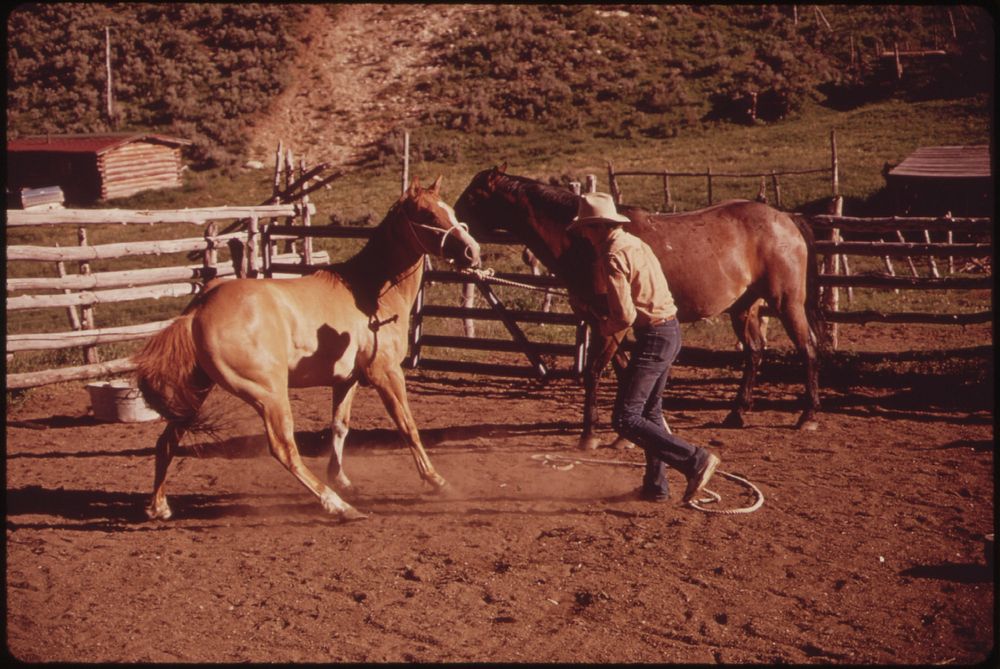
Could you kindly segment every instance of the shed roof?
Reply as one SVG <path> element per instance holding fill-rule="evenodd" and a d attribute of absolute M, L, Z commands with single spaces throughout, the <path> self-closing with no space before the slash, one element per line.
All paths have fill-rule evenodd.
<path fill-rule="evenodd" d="M 90 153 L 99 155 L 126 144 L 141 141 L 154 142 L 177 146 L 190 145 L 191 141 L 156 134 L 138 133 L 116 134 L 66 135 L 45 135 L 33 136 L 7 140 L 7 152 L 16 152 Z"/>
<path fill-rule="evenodd" d="M 974 145 L 972 146 L 955 146 L 923 147 L 916 150 L 888 173 L 892 177 L 953 179 L 990 178 L 992 174 L 989 145 Z"/>

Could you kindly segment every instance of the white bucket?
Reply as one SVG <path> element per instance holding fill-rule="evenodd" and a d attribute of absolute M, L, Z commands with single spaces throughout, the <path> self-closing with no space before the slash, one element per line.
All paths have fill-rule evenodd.
<path fill-rule="evenodd" d="M 93 383 L 86 386 L 90 396 L 93 413 L 96 419 L 113 422 L 143 422 L 160 418 L 159 414 L 148 406 L 138 389 L 125 380 L 116 380 L 111 382 Z"/>

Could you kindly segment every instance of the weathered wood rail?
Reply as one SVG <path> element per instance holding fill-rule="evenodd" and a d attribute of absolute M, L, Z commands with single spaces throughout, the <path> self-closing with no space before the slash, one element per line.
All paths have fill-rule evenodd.
<path fill-rule="evenodd" d="M 49 351 L 82 347 L 86 354 L 86 365 L 6 375 L 6 387 L 10 389 L 124 373 L 134 368 L 128 358 L 100 361 L 95 346 L 147 338 L 168 325 L 173 319 L 106 328 L 96 327 L 93 307 L 100 305 L 196 295 L 210 278 L 253 275 L 259 264 L 251 247 L 254 224 L 273 217 L 302 217 L 313 205 L 283 204 L 258 206 L 148 211 L 51 209 L 47 210 L 11 210 L 7 212 L 8 227 L 17 228 L 37 226 L 71 225 L 78 228 L 81 242 L 86 242 L 86 229 L 99 225 L 117 224 L 130 225 L 189 224 L 206 227 L 203 237 L 114 243 L 73 247 L 53 247 L 33 245 L 7 246 L 7 262 L 56 263 L 59 277 L 6 277 L 8 324 L 13 313 L 31 309 L 67 309 L 74 330 L 64 332 L 7 334 L 6 343 L 8 362 L 13 354 L 29 351 Z M 89 262 L 192 252 L 202 254 L 202 264 L 181 266 L 90 272 Z M 244 252 L 233 255 L 231 264 L 218 264 L 218 248 L 235 245 Z M 275 257 L 285 265 L 303 265 L 304 254 L 292 253 Z M 218 235 L 215 224 L 222 221 L 235 221 L 241 230 Z M 65 273 L 65 263 L 80 263 L 80 274 Z M 326 261 L 326 254 L 314 254 L 313 261 Z M 88 310 L 88 318 L 81 319 L 76 309 Z M 41 290 L 42 294 L 18 294 Z"/>

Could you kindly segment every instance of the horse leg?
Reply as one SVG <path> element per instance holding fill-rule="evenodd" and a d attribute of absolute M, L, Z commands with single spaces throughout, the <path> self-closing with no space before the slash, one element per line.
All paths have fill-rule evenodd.
<path fill-rule="evenodd" d="M 820 408 L 817 352 L 813 337 L 804 308 L 797 304 L 780 312 L 780 318 L 790 338 L 802 357 L 805 364 L 806 373 L 805 388 L 803 399 L 805 407 L 796 425 L 799 430 L 818 430 L 818 424 L 815 414 Z"/>
<path fill-rule="evenodd" d="M 150 503 L 146 509 L 147 517 L 152 520 L 168 520 L 173 514 L 168 504 L 165 489 L 166 474 L 178 444 L 185 430 L 180 425 L 169 422 L 156 442 L 155 459 L 155 469 L 153 493 Z"/>
<path fill-rule="evenodd" d="M 744 414 L 752 409 L 753 400 L 752 395 L 756 379 L 763 357 L 764 341 L 760 326 L 759 309 L 763 303 L 758 300 L 745 309 L 734 308 L 730 313 L 733 329 L 742 346 L 744 357 L 744 375 L 733 408 L 722 424 L 727 427 L 741 427 L 745 425 Z"/>
<path fill-rule="evenodd" d="M 619 348 L 619 342 L 613 337 L 601 337 L 597 341 L 597 345 L 592 349 L 584 371 L 584 393 L 583 432 L 578 443 L 578 449 L 583 450 L 593 450 L 599 448 L 600 443 L 596 433 L 596 427 L 598 423 L 597 398 L 597 391 L 603 370 Z"/>
<path fill-rule="evenodd" d="M 366 516 L 341 499 L 334 491 L 320 481 L 303 463 L 294 436 L 294 427 L 290 403 L 286 391 L 281 392 L 261 393 L 251 402 L 262 416 L 272 456 L 288 470 L 297 480 L 318 497 L 324 509 L 328 512 L 346 520 L 362 519 Z"/>
<path fill-rule="evenodd" d="M 332 388 L 333 396 L 332 441 L 332 450 L 327 469 L 327 481 L 343 491 L 351 490 L 352 484 L 346 475 L 343 468 L 343 450 L 349 427 L 352 403 L 357 386 L 355 379 L 343 384 L 336 385 Z"/>
<path fill-rule="evenodd" d="M 414 420 L 408 404 L 405 381 L 401 368 L 397 365 L 381 364 L 377 361 L 368 371 L 368 376 L 383 402 L 389 414 L 410 450 L 421 478 L 439 491 L 448 484 L 434 469 L 424 449 Z"/>

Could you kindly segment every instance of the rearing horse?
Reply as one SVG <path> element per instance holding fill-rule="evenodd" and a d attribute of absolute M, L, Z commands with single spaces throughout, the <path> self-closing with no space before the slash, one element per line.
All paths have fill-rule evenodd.
<path fill-rule="evenodd" d="M 746 358 L 741 388 L 725 424 L 736 427 L 745 425 L 744 414 L 752 408 L 752 391 L 762 359 L 764 344 L 758 313 L 762 297 L 776 312 L 806 365 L 805 408 L 797 424 L 802 429 L 816 429 L 815 414 L 819 407 L 816 337 L 819 314 L 817 273 L 811 231 L 797 218 L 758 202 L 732 200 L 692 212 L 673 214 L 652 213 L 637 207 L 618 205 L 619 212 L 631 219 L 623 228 L 649 244 L 659 259 L 677 307 L 680 322 L 691 322 L 728 312 Z M 549 186 L 535 180 L 506 174 L 506 164 L 477 173 L 455 204 L 456 214 L 470 225 L 473 232 L 503 229 L 515 234 L 568 286 L 574 312 L 593 323 L 589 308 L 596 306 L 592 269 L 595 254 L 589 244 L 564 230 L 577 213 L 579 197 L 564 188 Z M 584 429 L 580 448 L 596 448 L 596 389 L 602 371 L 617 350 L 619 339 L 598 336 L 585 371 Z"/>
<path fill-rule="evenodd" d="M 198 411 L 213 386 L 219 386 L 250 404 L 262 417 L 271 454 L 320 500 L 325 510 L 344 519 L 365 518 L 303 465 L 294 437 L 288 387 L 332 386 L 333 393 L 333 449 L 327 471 L 328 481 L 346 489 L 351 484 L 341 467 L 354 390 L 362 377 L 375 388 L 413 456 L 420 476 L 437 490 L 447 485 L 434 469 L 422 445 L 407 400 L 404 375 L 400 365 L 406 351 L 411 309 L 421 284 L 425 253 L 434 253 L 465 267 L 479 265 L 479 246 L 439 196 L 440 176 L 428 190 L 415 181 L 393 206 L 357 256 L 296 279 L 239 279 L 221 283 L 194 300 L 172 324 L 152 338 L 135 358 L 138 384 L 147 402 L 167 419 L 167 425 L 157 442 L 153 497 L 146 514 L 152 519 L 168 519 L 172 514 L 164 491 L 167 469 L 183 433 L 198 421 Z"/>

